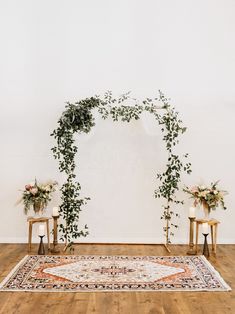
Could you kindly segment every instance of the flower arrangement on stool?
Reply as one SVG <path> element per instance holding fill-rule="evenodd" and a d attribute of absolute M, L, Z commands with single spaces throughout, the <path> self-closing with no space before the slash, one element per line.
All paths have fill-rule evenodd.
<path fill-rule="evenodd" d="M 37 182 L 36 178 L 34 183 L 30 183 L 26 185 L 21 199 L 20 202 L 23 202 L 24 206 L 24 211 L 27 215 L 29 211 L 32 206 L 36 216 L 38 217 L 42 216 L 43 213 L 48 203 L 51 199 L 51 195 L 56 189 L 57 182 L 55 181 L 50 181 L 46 183 L 42 184 Z"/>
<path fill-rule="evenodd" d="M 219 181 L 214 182 L 216 183 L 211 183 L 211 185 L 209 186 L 200 185 L 191 187 L 187 187 L 184 189 L 184 193 L 185 192 L 191 195 L 191 196 L 194 200 L 194 205 L 195 207 L 200 204 L 203 208 L 204 212 L 205 220 L 208 220 L 211 209 L 214 210 L 218 207 L 221 206 L 224 210 L 226 209 L 224 201 L 224 197 L 227 193 L 227 191 L 222 190 L 217 187 Z"/>

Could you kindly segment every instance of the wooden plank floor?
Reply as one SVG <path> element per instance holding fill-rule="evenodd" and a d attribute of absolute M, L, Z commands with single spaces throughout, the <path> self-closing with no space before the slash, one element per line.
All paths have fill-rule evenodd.
<path fill-rule="evenodd" d="M 81 314 L 91 313 L 112 314 L 120 313 L 137 314 L 186 314 L 190 313 L 197 314 L 220 314 L 235 313 L 235 290 L 230 292 L 141 292 L 121 292 L 75 293 L 40 293 L 18 292 L 0 292 L 0 314 L 12 314 L 16 313 L 25 314 L 74 314 L 72 313 Z M 75 254 L 114 255 L 168 255 L 164 247 L 156 245 L 102 245 L 84 244 L 75 246 Z M 235 245 L 218 245 L 217 253 L 217 257 L 210 257 L 210 261 L 216 268 L 231 287 L 235 289 Z M 27 246 L 24 244 L 0 244 L 0 282 L 9 272 L 27 253 Z M 187 247 L 182 245 L 173 245 L 171 255 L 185 255 Z M 37 247 L 33 246 L 32 254 L 36 254 Z"/>

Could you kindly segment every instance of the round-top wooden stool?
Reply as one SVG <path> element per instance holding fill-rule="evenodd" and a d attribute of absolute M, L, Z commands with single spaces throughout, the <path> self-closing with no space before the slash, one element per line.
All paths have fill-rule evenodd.
<path fill-rule="evenodd" d="M 49 224 L 49 220 L 52 218 L 50 217 L 28 217 L 27 222 L 28 220 L 29 225 L 28 238 L 28 249 L 29 253 L 31 250 L 32 238 L 32 234 L 33 224 L 36 223 L 44 223 L 46 224 L 47 234 L 48 246 L 48 250 L 50 250 L 50 235 Z"/>
<path fill-rule="evenodd" d="M 198 251 L 198 244 L 199 230 L 199 226 L 202 224 L 207 222 L 210 227 L 211 233 L 212 251 L 216 254 L 217 235 L 217 228 L 219 223 L 221 223 L 218 220 L 214 219 L 207 220 L 201 219 L 197 219 L 195 220 L 196 226 L 196 245 L 195 243 L 196 254 Z"/>

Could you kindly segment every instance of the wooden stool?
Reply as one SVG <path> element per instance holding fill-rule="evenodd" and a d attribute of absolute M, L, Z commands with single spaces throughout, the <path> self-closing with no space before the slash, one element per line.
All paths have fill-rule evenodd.
<path fill-rule="evenodd" d="M 201 219 L 197 219 L 195 220 L 196 226 L 196 246 L 195 244 L 196 252 L 197 254 L 198 250 L 198 245 L 199 227 L 200 225 L 207 222 L 210 227 L 211 231 L 212 250 L 216 255 L 216 251 L 217 235 L 217 229 L 219 223 L 221 223 L 217 220 L 213 219 L 207 220 Z"/>
<path fill-rule="evenodd" d="M 37 217 L 39 218 L 32 217 L 28 217 L 27 222 L 28 220 L 29 225 L 28 242 L 28 249 L 29 253 L 31 250 L 32 238 L 32 234 L 33 224 L 36 223 L 44 223 L 46 224 L 47 234 L 48 246 L 48 250 L 50 250 L 50 236 L 49 223 L 49 219 L 50 221 L 51 217 Z"/>

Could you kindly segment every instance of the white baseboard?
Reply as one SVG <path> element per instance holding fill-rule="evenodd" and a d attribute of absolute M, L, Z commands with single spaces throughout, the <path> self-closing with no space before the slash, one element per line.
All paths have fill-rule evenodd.
<path fill-rule="evenodd" d="M 164 243 L 164 238 L 137 238 L 139 237 L 133 238 L 118 238 L 92 237 L 87 237 L 85 238 L 81 238 L 73 242 L 80 243 L 112 243 L 116 244 L 114 243 L 121 244 L 119 243 L 128 244 L 159 244 Z M 27 237 L 0 237 L 0 243 L 27 243 L 28 241 Z M 175 238 L 173 239 L 172 240 L 172 244 L 188 244 L 188 240 L 185 239 Z M 219 239 L 217 244 L 235 244 L 235 243 L 234 239 Z M 35 236 L 32 240 L 32 243 L 38 243 L 39 239 Z M 52 239 L 51 237 L 51 241 L 52 243 Z"/>

